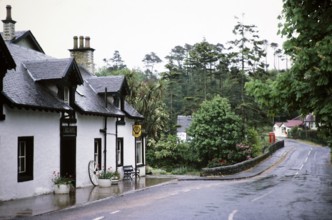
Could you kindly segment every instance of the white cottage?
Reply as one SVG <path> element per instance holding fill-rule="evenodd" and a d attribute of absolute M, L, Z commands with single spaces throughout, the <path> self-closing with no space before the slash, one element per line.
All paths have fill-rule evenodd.
<path fill-rule="evenodd" d="M 177 137 L 182 141 L 187 141 L 191 138 L 187 135 L 187 130 L 190 126 L 192 119 L 192 117 L 190 116 L 178 115 L 177 118 Z"/>
<path fill-rule="evenodd" d="M 87 169 L 89 161 L 93 160 L 102 167 L 111 167 L 122 173 L 122 165 L 132 165 L 140 170 L 141 175 L 145 175 L 145 141 L 144 137 L 135 138 L 132 134 L 132 126 L 144 118 L 136 110 L 125 101 L 125 97 L 128 93 L 129 89 L 125 78 L 120 76 L 112 77 L 96 77 L 93 73 L 93 53 L 94 49 L 90 48 L 90 38 L 80 37 L 80 46 L 77 46 L 77 38 L 74 37 L 74 48 L 70 50 L 72 58 L 58 59 L 46 55 L 30 31 L 15 31 L 15 22 L 11 17 L 11 7 L 7 5 L 7 18 L 3 20 L 4 30 L 1 34 L 4 41 L 0 40 L 0 86 L 0 124 L 0 160 L 2 164 L 0 175 L 7 178 L 0 178 L 0 201 L 21 198 L 53 192 L 53 186 L 51 178 L 54 171 L 58 171 L 63 175 L 73 176 L 76 188 L 91 185 Z"/>
<path fill-rule="evenodd" d="M 303 125 L 303 121 L 302 120 L 294 119 L 293 120 L 289 120 L 286 122 L 276 122 L 273 127 L 273 131 L 274 131 L 276 137 L 288 137 L 288 135 L 291 129 L 295 127 L 299 127 L 299 126 Z"/>

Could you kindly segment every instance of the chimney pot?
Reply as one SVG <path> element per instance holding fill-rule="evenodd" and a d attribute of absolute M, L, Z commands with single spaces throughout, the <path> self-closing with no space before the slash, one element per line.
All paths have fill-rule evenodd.
<path fill-rule="evenodd" d="M 84 40 L 83 42 L 84 38 L 85 37 L 81 36 L 79 37 L 80 43 L 80 48 L 84 48 Z"/>
<path fill-rule="evenodd" d="M 73 49 L 77 49 L 78 47 L 78 38 L 79 37 L 75 36 L 73 38 L 73 44 L 74 42 Z"/>
<path fill-rule="evenodd" d="M 11 15 L 11 6 L 9 5 L 6 6 L 7 11 L 7 15 L 6 20 L 12 20 Z"/>
<path fill-rule="evenodd" d="M 88 37 L 85 37 L 85 48 L 90 48 L 90 37 L 86 36 Z"/>

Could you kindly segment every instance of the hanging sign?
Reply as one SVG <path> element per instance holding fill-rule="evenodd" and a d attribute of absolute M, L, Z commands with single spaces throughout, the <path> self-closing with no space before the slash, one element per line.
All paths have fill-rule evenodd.
<path fill-rule="evenodd" d="M 141 125 L 133 125 L 132 131 L 132 135 L 137 138 L 141 136 Z"/>

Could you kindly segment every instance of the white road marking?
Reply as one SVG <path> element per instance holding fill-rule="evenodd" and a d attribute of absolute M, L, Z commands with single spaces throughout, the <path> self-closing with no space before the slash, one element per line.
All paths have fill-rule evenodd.
<path fill-rule="evenodd" d="M 117 210 L 110 213 L 111 214 L 115 214 L 121 211 L 119 210 Z"/>
<path fill-rule="evenodd" d="M 255 198 L 250 201 L 254 202 L 261 199 L 270 194 L 274 191 L 272 190 L 266 193 L 261 196 Z"/>
<path fill-rule="evenodd" d="M 104 218 L 104 216 L 100 216 L 100 217 L 95 218 L 92 220 L 100 220 Z"/>
<path fill-rule="evenodd" d="M 311 149 L 309 151 L 306 158 L 302 164 L 299 169 L 300 170 L 296 172 L 295 175 L 296 177 L 299 173 L 299 171 L 301 171 L 304 166 L 304 165 L 308 160 L 313 148 L 309 148 Z"/>
<path fill-rule="evenodd" d="M 174 196 L 180 194 L 177 192 L 173 192 L 175 193 L 171 193 L 170 196 Z"/>
<path fill-rule="evenodd" d="M 234 218 L 235 213 L 236 214 L 238 210 L 233 210 L 230 214 L 229 213 L 228 220 L 233 220 Z"/>

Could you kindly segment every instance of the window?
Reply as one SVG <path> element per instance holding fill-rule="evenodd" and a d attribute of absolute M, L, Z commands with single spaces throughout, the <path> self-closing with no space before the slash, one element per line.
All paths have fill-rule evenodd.
<path fill-rule="evenodd" d="M 123 164 L 123 138 L 118 138 L 117 141 L 117 164 L 118 166 L 122 166 Z"/>
<path fill-rule="evenodd" d="M 33 179 L 33 137 L 18 137 L 18 182 L 28 181 Z"/>
<path fill-rule="evenodd" d="M 136 163 L 139 164 L 143 164 L 143 151 L 142 140 L 137 140 L 136 143 Z"/>
<path fill-rule="evenodd" d="M 68 87 L 65 87 L 64 90 L 64 99 L 63 97 L 64 102 L 68 103 L 69 105 L 69 91 Z"/>
<path fill-rule="evenodd" d="M 102 156 L 101 149 L 101 140 L 100 138 L 96 138 L 94 141 L 94 160 L 96 163 L 99 169 L 101 169 L 101 154 Z"/>

